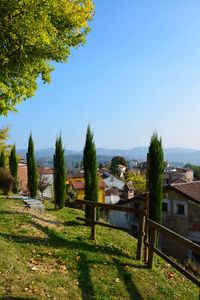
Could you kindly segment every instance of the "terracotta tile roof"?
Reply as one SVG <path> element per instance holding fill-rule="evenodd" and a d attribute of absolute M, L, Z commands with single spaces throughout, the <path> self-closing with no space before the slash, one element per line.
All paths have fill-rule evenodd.
<path fill-rule="evenodd" d="M 74 178 L 83 178 L 84 177 L 84 173 L 83 172 L 81 173 L 76 173 L 68 174 L 67 177 L 68 180 Z"/>
<path fill-rule="evenodd" d="M 83 190 L 85 185 L 86 184 L 82 181 L 83 182 L 72 182 L 72 185 L 74 189 L 79 190 Z"/>
<path fill-rule="evenodd" d="M 83 190 L 85 186 L 85 185 L 84 181 L 81 181 L 77 182 L 73 182 L 71 183 L 74 188 L 74 189 L 79 190 Z M 99 183 L 99 189 L 105 189 L 107 186 L 103 181 Z"/>
<path fill-rule="evenodd" d="M 183 178 L 180 178 L 173 180 L 172 184 L 173 182 L 173 184 L 182 183 L 188 183 L 188 180 L 187 180 Z"/>
<path fill-rule="evenodd" d="M 170 185 L 165 189 L 170 189 L 170 187 L 176 191 L 179 192 L 190 199 L 200 204 L 200 181 L 191 181 L 193 182 L 181 183 L 175 183 Z"/>
<path fill-rule="evenodd" d="M 54 174 L 54 169 L 52 168 L 45 167 L 41 167 L 39 170 L 40 174 L 44 175 L 47 174 Z"/>

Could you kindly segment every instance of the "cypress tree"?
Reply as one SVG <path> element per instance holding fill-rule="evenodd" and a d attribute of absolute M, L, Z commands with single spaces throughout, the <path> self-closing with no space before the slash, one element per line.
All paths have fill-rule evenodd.
<path fill-rule="evenodd" d="M 66 194 L 66 180 L 65 169 L 64 150 L 62 145 L 62 141 L 61 136 L 58 138 L 57 138 L 55 146 L 54 163 L 54 193 L 55 209 L 61 209 L 63 208 Z"/>
<path fill-rule="evenodd" d="M 89 125 L 87 129 L 86 140 L 83 155 L 84 178 L 85 182 L 85 200 L 89 200 L 91 201 L 98 202 L 98 189 L 97 170 L 96 149 L 93 139 L 93 134 L 90 128 L 90 126 Z M 90 208 L 86 206 L 85 209 L 85 217 L 89 219 L 91 218 L 91 208 Z M 98 209 L 97 211 L 97 220 L 98 218 Z"/>
<path fill-rule="evenodd" d="M 162 219 L 162 209 L 163 187 L 163 170 L 164 172 L 163 153 L 161 137 L 159 140 L 157 133 L 153 133 L 150 144 L 149 148 L 148 159 L 148 165 L 149 187 L 149 217 L 156 222 L 161 223 Z"/>
<path fill-rule="evenodd" d="M 16 153 L 16 149 L 15 144 L 14 144 L 11 150 L 9 158 L 9 164 L 10 172 L 14 179 L 13 185 L 12 189 L 13 193 L 17 193 L 18 191 L 18 182 L 17 178 L 18 170 L 18 163 Z"/>
<path fill-rule="evenodd" d="M 0 160 L 0 167 L 5 168 L 5 156 L 4 151 L 1 151 Z"/>
<path fill-rule="evenodd" d="M 28 181 L 28 188 L 30 196 L 30 197 L 35 198 L 37 194 L 37 170 L 34 153 L 34 145 L 33 143 L 32 134 L 30 134 L 28 148 L 28 152 L 26 155 L 27 159 L 27 163 Z"/>

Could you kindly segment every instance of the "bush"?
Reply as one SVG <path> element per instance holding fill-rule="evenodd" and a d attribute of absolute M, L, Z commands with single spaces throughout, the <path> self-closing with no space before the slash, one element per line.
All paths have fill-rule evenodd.
<path fill-rule="evenodd" d="M 11 191 L 14 180 L 14 178 L 7 169 L 3 168 L 0 168 L 0 188 L 3 192 L 4 195 L 9 195 L 7 194 Z"/>

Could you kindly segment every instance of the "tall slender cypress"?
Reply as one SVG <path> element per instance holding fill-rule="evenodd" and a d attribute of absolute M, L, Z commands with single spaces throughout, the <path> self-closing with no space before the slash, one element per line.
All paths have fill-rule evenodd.
<path fill-rule="evenodd" d="M 87 129 L 86 140 L 83 155 L 84 178 L 85 182 L 85 200 L 89 200 L 91 201 L 98 202 L 98 189 L 97 170 L 96 149 L 93 139 L 93 134 L 90 128 L 90 126 L 89 125 Z M 90 208 L 86 206 L 85 209 L 85 217 L 87 218 L 91 218 L 91 210 Z M 97 214 L 97 219 L 98 217 L 98 212 Z"/>
<path fill-rule="evenodd" d="M 5 168 L 5 156 L 4 151 L 1 151 L 0 160 L 0 167 Z"/>
<path fill-rule="evenodd" d="M 149 187 L 149 218 L 159 223 L 161 223 L 162 219 L 162 209 L 163 187 L 163 174 L 164 168 L 163 155 L 162 142 L 161 137 L 159 140 L 157 133 L 154 132 L 151 138 L 150 147 L 149 145 L 148 161 L 148 165 Z"/>
<path fill-rule="evenodd" d="M 64 149 L 63 149 L 61 136 L 58 138 L 57 138 L 55 146 L 54 163 L 54 193 L 55 209 L 61 209 L 63 208 L 66 195 L 66 179 L 64 153 Z"/>
<path fill-rule="evenodd" d="M 30 197 L 35 198 L 37 194 L 37 170 L 34 153 L 34 145 L 33 143 L 32 134 L 30 134 L 28 148 L 28 152 L 26 155 L 27 159 L 27 163 L 28 181 L 28 188 L 30 196 Z"/>
<path fill-rule="evenodd" d="M 12 188 L 13 193 L 17 193 L 18 191 L 18 181 L 17 177 L 18 171 L 18 163 L 16 153 L 16 149 L 15 144 L 14 144 L 11 150 L 9 158 L 9 166 L 11 175 L 14 177 L 14 180 Z"/>

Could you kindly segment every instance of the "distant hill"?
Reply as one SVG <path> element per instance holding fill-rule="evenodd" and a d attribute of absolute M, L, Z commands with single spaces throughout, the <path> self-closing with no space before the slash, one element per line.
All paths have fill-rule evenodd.
<path fill-rule="evenodd" d="M 148 149 L 147 147 L 136 147 L 129 150 L 119 149 L 113 149 L 97 148 L 97 154 L 99 162 L 103 162 L 111 160 L 113 156 L 119 155 L 124 157 L 128 160 L 135 159 L 141 161 L 145 161 Z M 164 149 L 164 158 L 171 163 L 175 162 L 178 164 L 184 164 L 189 163 L 197 165 L 200 165 L 200 150 L 189 149 L 185 148 L 168 148 Z M 37 159 L 42 160 L 48 160 L 48 159 L 52 160 L 54 153 L 54 148 L 46 148 L 48 149 L 35 150 L 35 154 Z M 77 151 L 65 149 L 65 153 L 68 161 L 76 162 L 82 160 L 82 151 Z M 27 150 L 23 149 L 20 149 L 16 152 L 25 158 Z"/>

